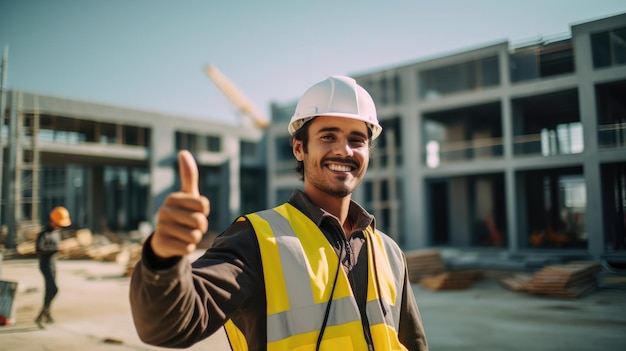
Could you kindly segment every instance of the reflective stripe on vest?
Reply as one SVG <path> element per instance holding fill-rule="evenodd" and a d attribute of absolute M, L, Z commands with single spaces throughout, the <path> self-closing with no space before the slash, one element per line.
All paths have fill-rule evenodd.
<path fill-rule="evenodd" d="M 246 216 L 253 225 L 259 244 L 266 288 L 268 350 L 314 350 L 330 296 L 339 261 L 336 253 L 319 228 L 307 217 L 291 205 L 285 204 L 278 207 Z M 369 229 L 365 231 L 368 251 L 368 287 L 366 309 L 375 350 L 404 350 L 397 337 L 402 288 L 405 269 L 401 250 L 390 240 L 384 240 L 380 234 Z M 327 325 L 319 350 L 358 350 L 367 349 L 360 314 L 344 269 L 340 269 L 334 293 Z M 241 343 L 242 335 L 230 320 L 225 329 L 230 339 L 240 340 L 230 346 L 235 350 L 246 350 L 245 339 Z"/>

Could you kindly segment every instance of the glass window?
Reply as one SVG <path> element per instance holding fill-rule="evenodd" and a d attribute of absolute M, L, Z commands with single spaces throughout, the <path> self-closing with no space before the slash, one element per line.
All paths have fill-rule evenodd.
<path fill-rule="evenodd" d="M 148 217 L 144 210 L 150 197 L 150 174 L 148 168 L 140 167 L 105 166 L 103 175 L 104 187 L 104 212 L 107 222 L 107 227 L 113 231 L 124 230 L 137 229 L 140 222 L 146 221 Z"/>
<path fill-rule="evenodd" d="M 626 27 L 618 29 L 599 33 L 591 35 L 591 41 L 593 62 L 594 68 L 599 68 L 608 67 L 614 65 L 626 64 Z"/>
<path fill-rule="evenodd" d="M 383 131 L 378 139 L 375 141 L 376 147 L 370 156 L 373 158 L 380 158 L 373 163 L 380 161 L 380 167 L 387 167 L 389 164 L 389 158 L 393 153 L 395 156 L 395 161 L 396 165 L 400 165 L 402 162 L 402 153 L 400 150 L 402 144 L 401 137 L 401 122 L 399 117 L 393 117 L 395 118 L 381 120 L 380 123 L 383 128 Z M 393 133 L 393 145 L 390 145 L 392 136 Z"/>
<path fill-rule="evenodd" d="M 283 161 L 288 160 L 290 161 L 294 159 L 292 149 L 290 142 L 290 137 L 280 137 L 276 139 L 276 159 L 279 161 Z"/>
<path fill-rule="evenodd" d="M 371 181 L 367 181 L 363 182 L 362 190 L 364 199 L 364 202 L 368 204 L 372 202 L 373 202 L 374 197 L 373 192 L 373 182 Z M 371 210 L 371 205 L 370 208 Z"/>
<path fill-rule="evenodd" d="M 289 122 L 294 113 L 296 107 L 296 103 L 285 105 L 279 105 L 273 102 L 271 105 L 272 121 L 277 123 L 284 122 L 286 123 Z"/>
<path fill-rule="evenodd" d="M 626 80 L 596 85 L 596 90 L 598 125 L 598 146 L 601 148 L 622 147 L 626 146 Z"/>
<path fill-rule="evenodd" d="M 494 56 L 494 57 L 487 58 L 480 61 L 482 84 L 485 87 L 498 85 L 500 82 L 499 75 L 499 71 L 498 58 Z"/>
<path fill-rule="evenodd" d="M 538 61 L 537 56 L 534 50 L 532 51 L 526 51 L 512 54 L 510 58 L 511 72 L 511 78 L 512 82 L 516 82 L 535 79 L 538 77 Z"/>
<path fill-rule="evenodd" d="M 435 168 L 445 163 L 466 161 L 474 159 L 487 159 L 498 158 L 503 155 L 502 126 L 500 102 L 466 107 L 453 110 L 430 113 L 423 115 L 423 161 L 429 168 Z"/>
<path fill-rule="evenodd" d="M 478 89 L 499 84 L 499 69 L 498 58 L 496 56 L 483 59 L 470 61 L 424 71 L 419 73 L 421 97 L 426 100 L 438 98 L 439 96 L 453 93 L 463 91 Z"/>
<path fill-rule="evenodd" d="M 601 33 L 598 33 L 591 36 L 592 46 L 592 54 L 594 67 L 597 68 L 606 67 L 611 65 L 611 60 L 610 39 L 609 32 L 605 32 Z"/>
<path fill-rule="evenodd" d="M 81 142 L 96 142 L 96 122 L 84 120 L 80 120 L 78 126 L 78 133 L 80 134 L 79 138 Z"/>
<path fill-rule="evenodd" d="M 207 136 L 206 140 L 207 142 L 207 150 L 211 152 L 221 152 L 222 148 L 222 141 L 220 137 L 218 136 Z"/>
<path fill-rule="evenodd" d="M 463 64 L 458 64 L 421 72 L 420 74 L 420 78 L 422 98 L 427 99 L 425 100 L 435 99 L 443 95 L 464 90 L 466 86 L 462 83 L 463 77 Z"/>
<path fill-rule="evenodd" d="M 573 49 L 570 47 L 557 50 L 550 52 L 545 52 L 540 55 L 540 73 L 541 77 L 546 77 L 575 72 L 574 71 L 574 62 Z"/>
<path fill-rule="evenodd" d="M 115 124 L 105 123 L 100 123 L 100 138 L 99 140 L 101 144 L 115 144 L 117 141 L 117 127 Z"/>
<path fill-rule="evenodd" d="M 621 29 L 613 31 L 612 34 L 612 39 L 614 54 L 614 59 L 616 64 L 626 64 L 626 27 Z"/>
<path fill-rule="evenodd" d="M 517 49 L 510 56 L 510 73 L 512 82 L 517 82 L 570 73 L 574 73 L 574 54 L 570 39 L 551 42 L 539 42 Z"/>
<path fill-rule="evenodd" d="M 382 105 L 387 105 L 389 102 L 389 94 L 387 80 L 386 78 L 382 78 L 379 82 L 380 86 L 380 101 Z"/>
<path fill-rule="evenodd" d="M 393 84 L 394 102 L 398 104 L 402 102 L 402 92 L 400 79 L 398 75 L 394 75 L 393 80 Z"/>
<path fill-rule="evenodd" d="M 257 145 L 254 143 L 246 141 L 242 141 L 241 144 L 241 154 L 242 158 L 248 159 L 257 157 Z"/>
<path fill-rule="evenodd" d="M 176 146 L 178 150 L 188 150 L 193 153 L 197 151 L 196 135 L 188 133 L 176 132 L 175 139 Z"/>
<path fill-rule="evenodd" d="M 124 144 L 129 145 L 142 145 L 143 143 L 142 136 L 140 136 L 139 131 L 140 128 L 132 126 L 123 126 L 124 138 Z"/>
<path fill-rule="evenodd" d="M 540 155 L 544 156 L 581 153 L 584 148 L 582 123 L 581 125 L 577 89 L 562 91 L 516 99 L 512 101 L 514 126 L 513 150 L 515 155 Z"/>
<path fill-rule="evenodd" d="M 291 145 L 290 138 L 288 135 L 283 137 L 277 137 L 275 140 L 275 149 L 276 171 L 277 174 L 284 174 L 293 172 L 295 174 L 295 169 L 297 164 L 294 158 Z"/>

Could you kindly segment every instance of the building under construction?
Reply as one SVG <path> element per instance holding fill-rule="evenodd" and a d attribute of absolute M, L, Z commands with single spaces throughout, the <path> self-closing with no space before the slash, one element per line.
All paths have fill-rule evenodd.
<path fill-rule="evenodd" d="M 263 136 L 259 129 L 238 125 L 231 125 L 195 119 L 17 91 L 7 91 L 5 114 L 1 124 L 0 143 L 4 152 L 0 153 L 2 168 L 0 215 L 2 227 L 1 242 L 10 249 L 24 239 L 24 234 L 37 229 L 48 221 L 48 211 L 59 204 L 67 207 L 71 214 L 74 228 L 90 228 L 95 233 L 125 233 L 142 228 L 150 228 L 154 214 L 167 194 L 178 189 L 177 150 L 188 149 L 193 153 L 198 163 L 200 174 L 199 186 L 203 194 L 210 194 L 212 208 L 210 216 L 211 230 L 219 231 L 225 228 L 238 213 L 256 210 L 265 205 L 264 149 L 258 146 Z"/>
<path fill-rule="evenodd" d="M 377 225 L 407 250 L 427 248 L 451 248 L 511 260 L 517 257 L 626 257 L 626 14 L 571 26 L 571 36 L 544 38 L 514 45 L 500 42 L 432 59 L 352 75 L 374 98 L 384 133 L 377 140 L 366 177 L 353 197 L 377 217 Z M 286 128 L 297 102 L 283 105 L 273 104 L 271 125 L 264 130 L 92 103 L 9 90 L 1 132 L 2 157 L 0 217 L 4 235 L 10 248 L 27 228 L 46 223 L 47 211 L 55 205 L 67 206 L 77 227 L 91 228 L 94 232 L 135 230 L 151 220 L 166 194 L 177 189 L 176 152 L 180 149 L 191 149 L 200 166 L 200 191 L 211 198 L 210 230 L 220 232 L 238 215 L 287 201 L 294 188 L 301 188 Z M 214 69 L 206 74 L 219 75 Z"/>
<path fill-rule="evenodd" d="M 355 196 L 377 219 L 378 227 L 396 239 L 405 250 L 430 247 L 457 248 L 508 260 L 517 256 L 546 257 L 600 257 L 626 254 L 626 14 L 571 26 L 571 35 L 540 39 L 515 45 L 501 42 L 428 60 L 352 75 L 374 98 L 384 131 L 377 142 L 366 178 Z M 268 136 L 269 197 L 272 204 L 283 202 L 300 183 L 293 171 L 286 127 L 296 103 L 273 106 L 273 123 Z"/>

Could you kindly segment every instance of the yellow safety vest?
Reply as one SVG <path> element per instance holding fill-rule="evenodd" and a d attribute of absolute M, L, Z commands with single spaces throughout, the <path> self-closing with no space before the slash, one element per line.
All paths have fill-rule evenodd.
<path fill-rule="evenodd" d="M 272 209 L 259 212 L 245 216 L 253 225 L 259 244 L 264 274 L 267 308 L 267 351 L 314 351 L 330 298 L 339 260 L 335 251 L 317 225 L 293 206 L 287 203 Z M 368 228 L 365 232 L 368 249 L 368 284 L 366 312 L 375 350 L 407 350 L 398 340 L 402 287 L 405 269 L 401 251 L 392 240 L 383 240 L 381 234 Z M 339 271 L 326 326 L 319 350 L 332 351 L 365 350 L 367 346 L 360 314 L 347 277 L 343 268 Z M 248 351 L 246 338 L 230 319 L 224 326 L 233 351 Z"/>

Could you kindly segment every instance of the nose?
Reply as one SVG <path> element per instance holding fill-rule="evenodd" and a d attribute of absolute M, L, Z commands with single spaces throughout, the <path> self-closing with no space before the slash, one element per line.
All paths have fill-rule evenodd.
<path fill-rule="evenodd" d="M 349 138 L 339 138 L 335 144 L 335 151 L 336 155 L 344 157 L 348 157 L 353 155 L 354 151 L 348 139 Z"/>

